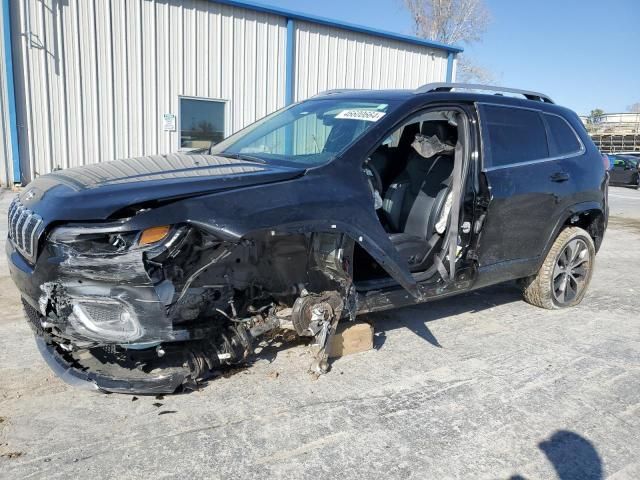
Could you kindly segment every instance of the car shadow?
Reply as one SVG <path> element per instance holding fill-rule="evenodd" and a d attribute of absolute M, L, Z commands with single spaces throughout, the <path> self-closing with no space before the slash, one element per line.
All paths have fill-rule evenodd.
<path fill-rule="evenodd" d="M 479 313 L 496 306 L 523 300 L 520 291 L 514 281 L 466 293 L 440 300 L 366 315 L 358 317 L 358 321 L 365 321 L 374 325 L 374 338 L 373 345 L 374 349 L 380 349 L 386 340 L 386 332 L 400 328 L 407 328 L 433 346 L 439 348 L 444 348 L 429 328 L 427 324 L 432 321 L 463 313 Z M 262 338 L 255 353 L 248 358 L 244 363 L 211 372 L 211 376 L 199 382 L 199 387 L 203 388 L 211 381 L 220 376 L 227 378 L 247 369 L 257 362 L 267 360 L 270 364 L 281 354 L 290 349 L 302 345 L 309 345 L 314 340 L 309 337 L 299 337 L 293 331 L 277 330 Z M 419 314 L 411 317 L 397 314 L 402 311 L 414 311 Z"/>
<path fill-rule="evenodd" d="M 603 463 L 595 447 L 590 441 L 578 434 L 570 431 L 561 430 L 556 432 L 548 439 L 538 444 L 538 448 L 544 453 L 556 472 L 558 479 L 563 480 L 602 480 L 603 476 Z M 528 480 L 524 476 L 517 474 L 510 477 L 509 480 Z"/>
<path fill-rule="evenodd" d="M 480 313 L 497 306 L 522 301 L 522 292 L 515 282 L 509 282 L 474 291 L 435 301 L 382 312 L 367 314 L 366 321 L 374 324 L 374 349 L 380 349 L 386 340 L 386 332 L 400 328 L 408 329 L 435 347 L 442 348 L 440 343 L 428 326 L 429 322 L 455 315 L 466 313 Z M 398 315 L 398 312 L 407 312 L 410 311 L 416 312 L 415 316 L 403 315 Z"/>

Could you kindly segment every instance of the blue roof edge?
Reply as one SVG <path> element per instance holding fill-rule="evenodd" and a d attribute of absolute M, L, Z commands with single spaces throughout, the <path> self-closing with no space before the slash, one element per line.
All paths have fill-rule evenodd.
<path fill-rule="evenodd" d="M 413 36 L 386 31 L 349 23 L 304 13 L 244 0 L 209 0 L 210 2 L 272 14 L 291 19 L 305 21 L 318 24 L 371 35 L 379 37 L 392 39 L 404 42 L 443 50 L 456 54 L 464 51 L 462 47 L 424 39 Z"/>

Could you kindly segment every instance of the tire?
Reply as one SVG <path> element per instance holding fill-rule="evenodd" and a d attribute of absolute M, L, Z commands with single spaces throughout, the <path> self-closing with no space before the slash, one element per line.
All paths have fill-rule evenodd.
<path fill-rule="evenodd" d="M 537 274 L 522 280 L 524 300 L 533 305 L 547 309 L 558 309 L 574 306 L 580 303 L 584 297 L 592 277 L 596 253 L 594 243 L 587 231 L 577 227 L 569 227 L 562 230 L 554 242 Z"/>

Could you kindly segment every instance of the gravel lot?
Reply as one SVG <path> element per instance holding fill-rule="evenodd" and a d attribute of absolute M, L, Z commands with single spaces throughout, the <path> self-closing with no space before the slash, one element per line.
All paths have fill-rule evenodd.
<path fill-rule="evenodd" d="M 525 304 L 512 284 L 501 285 L 440 302 L 369 316 L 375 323 L 377 349 L 336 360 L 331 373 L 316 380 L 305 372 L 311 360 L 305 345 L 289 344 L 264 350 L 254 366 L 212 381 L 199 392 L 162 398 L 99 394 L 73 389 L 56 378 L 39 357 L 2 255 L 0 262 L 0 472 L 2 478 L 271 478 L 380 478 L 640 479 L 640 318 L 637 307 L 640 290 L 640 191 L 611 187 L 611 221 L 588 296 L 579 307 L 554 313 Z M 12 194 L 6 191 L 0 195 L 0 235 L 6 236 L 5 213 Z"/>

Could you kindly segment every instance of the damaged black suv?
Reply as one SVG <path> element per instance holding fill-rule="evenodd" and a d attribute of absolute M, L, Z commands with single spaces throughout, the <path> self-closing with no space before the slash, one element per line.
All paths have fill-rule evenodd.
<path fill-rule="evenodd" d="M 19 289 L 41 353 L 51 367 L 68 382 L 112 392 L 158 393 L 193 387 L 221 366 L 244 361 L 260 336 L 277 328 L 289 328 L 301 336 L 314 337 L 318 350 L 313 369 L 326 372 L 330 341 L 338 322 L 366 313 L 427 301 L 510 280 L 520 280 L 526 301 L 544 308 L 561 308 L 578 304 L 585 294 L 607 223 L 607 174 L 602 158 L 575 114 L 539 93 L 474 85 L 430 84 L 413 91 L 330 91 L 286 108 L 259 121 L 204 152 L 136 158 L 86 166 L 44 175 L 30 183 L 10 206 L 7 251 L 12 276 Z"/>

